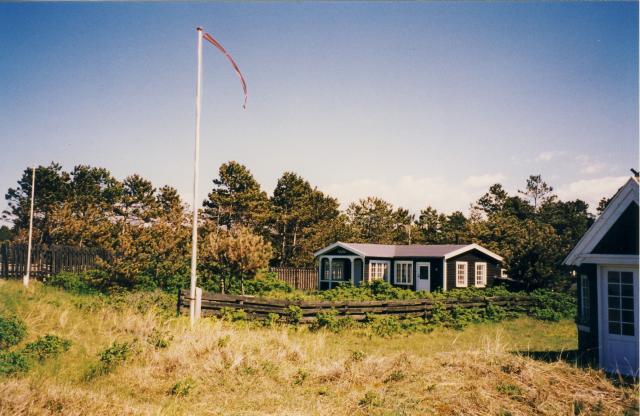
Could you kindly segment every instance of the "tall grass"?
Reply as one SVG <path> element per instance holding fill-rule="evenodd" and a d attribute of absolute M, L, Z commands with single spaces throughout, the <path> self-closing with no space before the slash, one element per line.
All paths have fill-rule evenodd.
<path fill-rule="evenodd" d="M 107 415 L 120 414 L 280 414 L 284 415 L 401 414 L 515 414 L 620 414 L 633 409 L 638 388 L 615 385 L 599 371 L 579 368 L 563 360 L 548 362 L 532 360 L 523 351 L 558 351 L 575 349 L 575 330 L 572 322 L 549 323 L 523 318 L 498 324 L 475 324 L 462 331 L 438 328 L 431 332 L 382 338 L 367 330 L 334 332 L 285 326 L 261 327 L 253 323 L 202 319 L 192 330 L 185 317 L 173 317 L 163 308 L 155 308 L 141 295 L 126 295 L 117 302 L 94 296 L 79 296 L 36 284 L 26 294 L 17 282 L 0 282 L 0 314 L 15 314 L 26 323 L 27 335 L 17 349 L 47 333 L 72 341 L 69 350 L 34 366 L 26 375 L 0 379 L 0 414 L 24 414 Z"/>

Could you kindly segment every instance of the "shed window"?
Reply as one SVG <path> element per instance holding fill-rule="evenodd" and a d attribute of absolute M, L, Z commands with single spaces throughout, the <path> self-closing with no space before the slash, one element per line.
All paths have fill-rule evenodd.
<path fill-rule="evenodd" d="M 608 286 L 607 290 L 608 300 L 608 325 L 609 323 L 608 333 L 618 335 L 635 336 L 634 308 L 633 303 L 634 298 L 633 287 L 633 272 L 627 272 L 609 271 L 607 276 Z"/>
<path fill-rule="evenodd" d="M 413 283 L 413 262 L 409 261 L 399 261 L 401 262 L 396 262 L 395 267 L 395 284 L 409 285 Z"/>
<path fill-rule="evenodd" d="M 505 278 L 504 279 L 508 278 L 507 270 L 503 268 L 501 270 L 501 278 Z"/>
<path fill-rule="evenodd" d="M 468 276 L 467 268 L 468 266 L 467 262 L 456 262 L 456 287 L 465 287 L 467 286 Z"/>
<path fill-rule="evenodd" d="M 388 263 L 383 261 L 371 261 L 369 265 L 369 280 L 388 280 Z"/>
<path fill-rule="evenodd" d="M 480 287 L 484 287 L 486 286 L 487 278 L 487 264 L 483 262 L 482 263 L 478 262 L 475 266 L 475 286 Z"/>
<path fill-rule="evenodd" d="M 581 287 L 580 294 L 580 321 L 584 323 L 588 323 L 590 319 L 590 303 L 589 280 L 586 275 L 581 275 L 580 278 Z"/>

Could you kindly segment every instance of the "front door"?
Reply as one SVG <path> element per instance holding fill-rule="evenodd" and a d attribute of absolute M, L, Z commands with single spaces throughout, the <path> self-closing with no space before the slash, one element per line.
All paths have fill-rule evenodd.
<path fill-rule="evenodd" d="M 416 291 L 426 291 L 430 293 L 431 289 L 430 263 L 426 262 L 416 262 Z"/>
<path fill-rule="evenodd" d="M 600 291 L 602 295 L 602 308 L 600 312 L 601 328 L 601 365 L 606 371 L 628 375 L 638 375 L 639 363 L 639 350 L 638 305 L 639 291 L 637 270 L 620 268 L 602 268 Z"/>

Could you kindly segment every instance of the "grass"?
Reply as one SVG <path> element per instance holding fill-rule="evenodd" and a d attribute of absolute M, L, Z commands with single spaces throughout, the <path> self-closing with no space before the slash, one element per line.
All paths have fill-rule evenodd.
<path fill-rule="evenodd" d="M 36 283 L 25 293 L 18 282 L 0 281 L 0 314 L 16 314 L 28 326 L 26 338 L 14 348 L 22 348 L 47 333 L 70 341 L 70 349 L 35 365 L 26 375 L 0 378 L 0 414 L 23 414 L 108 415 L 117 414 L 172 415 L 205 414 L 355 415 L 452 414 L 487 415 L 636 414 L 637 386 L 615 384 L 600 371 L 579 368 L 563 359 L 550 362 L 531 359 L 525 352 L 552 352 L 576 350 L 575 324 L 568 320 L 552 323 L 523 318 L 496 324 L 473 324 L 463 331 L 439 328 L 430 333 L 415 333 L 383 338 L 363 329 L 334 333 L 287 326 L 260 327 L 252 323 L 203 319 L 191 330 L 186 317 L 173 317 L 163 308 L 149 307 L 137 293 L 113 303 L 91 296 L 78 296 Z"/>

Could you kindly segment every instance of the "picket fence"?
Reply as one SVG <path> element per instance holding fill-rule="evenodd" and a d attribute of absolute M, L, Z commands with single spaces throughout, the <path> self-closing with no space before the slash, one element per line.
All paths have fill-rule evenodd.
<path fill-rule="evenodd" d="M 74 272 L 82 272 L 96 268 L 98 258 L 103 255 L 99 250 L 93 249 L 67 246 L 45 245 L 32 245 L 30 276 L 41 279 L 57 274 L 63 271 Z M 0 243 L 0 277 L 7 278 L 22 278 L 26 273 L 28 248 L 26 243 Z"/>

